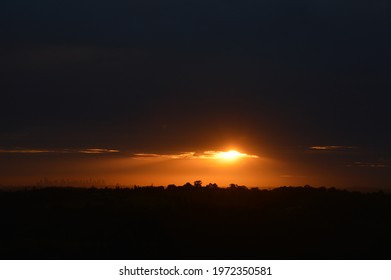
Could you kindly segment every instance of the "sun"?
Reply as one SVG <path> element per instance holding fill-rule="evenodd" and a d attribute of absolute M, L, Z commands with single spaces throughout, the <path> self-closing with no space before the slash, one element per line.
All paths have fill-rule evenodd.
<path fill-rule="evenodd" d="M 254 159 L 259 157 L 256 155 L 252 155 L 244 153 L 242 153 L 236 150 L 230 150 L 228 151 L 209 151 L 208 154 L 210 155 L 210 159 L 211 158 L 223 161 L 224 162 L 232 162 L 236 161 L 240 159 L 247 159 L 252 158 Z"/>
<path fill-rule="evenodd" d="M 230 150 L 226 152 L 221 152 L 217 154 L 217 157 L 221 159 L 229 160 L 233 160 L 242 157 L 242 154 L 239 152 L 234 150 Z"/>
<path fill-rule="evenodd" d="M 239 159 L 246 158 L 258 158 L 258 156 L 245 154 L 235 150 L 230 150 L 228 151 L 222 151 L 214 152 L 213 154 L 213 158 L 215 159 L 222 160 L 228 162 L 235 161 Z"/>

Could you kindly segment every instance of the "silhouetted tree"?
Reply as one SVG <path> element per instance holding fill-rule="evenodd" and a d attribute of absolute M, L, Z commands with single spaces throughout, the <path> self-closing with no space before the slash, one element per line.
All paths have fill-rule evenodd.
<path fill-rule="evenodd" d="M 197 180 L 195 181 L 194 182 L 194 186 L 197 187 L 202 187 L 202 181 L 201 180 Z"/>
<path fill-rule="evenodd" d="M 178 187 L 174 184 L 170 184 L 167 186 L 167 190 L 170 190 L 175 189 Z"/>
<path fill-rule="evenodd" d="M 219 186 L 215 183 L 210 183 L 205 187 L 212 189 L 217 189 L 218 187 Z"/>
<path fill-rule="evenodd" d="M 185 188 L 190 188 L 194 186 L 190 183 L 188 182 L 182 186 Z"/>

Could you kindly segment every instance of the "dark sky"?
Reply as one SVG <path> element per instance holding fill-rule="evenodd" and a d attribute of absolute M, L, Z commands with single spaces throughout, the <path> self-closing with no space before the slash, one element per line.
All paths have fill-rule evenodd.
<path fill-rule="evenodd" d="M 77 0 L 58 1 L 5 0 L 0 5 L 0 93 L 0 167 L 7 169 L 0 176 L 34 174 L 37 178 L 51 174 L 45 165 L 33 172 L 32 166 L 37 162 L 65 162 L 64 151 L 72 151 L 76 160 L 78 151 L 95 148 L 120 151 L 115 155 L 100 155 L 99 160 L 104 156 L 122 158 L 138 153 L 170 154 L 191 151 L 223 150 L 229 147 L 238 147 L 246 152 L 275 159 L 286 164 L 278 176 L 309 178 L 316 171 L 318 180 L 308 179 L 308 183 L 322 184 L 321 173 L 325 183 L 346 186 L 375 184 L 391 188 L 390 114 L 388 96 L 391 92 L 391 5 L 389 1 L 338 0 L 298 1 L 279 0 L 269 1 L 242 0 L 238 1 L 175 0 L 167 1 L 106 1 Z M 65 172 L 52 176 L 73 177 L 72 172 Z M 50 151 L 36 154 L 32 150 Z"/>

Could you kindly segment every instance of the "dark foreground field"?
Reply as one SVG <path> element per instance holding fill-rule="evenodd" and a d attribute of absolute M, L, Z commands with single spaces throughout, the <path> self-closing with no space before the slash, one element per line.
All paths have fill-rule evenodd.
<path fill-rule="evenodd" d="M 7 259 L 391 259 L 391 196 L 383 193 L 366 194 L 321 188 L 300 187 L 296 188 L 280 188 L 268 191 L 237 189 L 177 188 L 102 189 L 48 188 L 37 190 L 10 192 L 0 192 L 1 227 L 0 232 L 0 259 Z"/>

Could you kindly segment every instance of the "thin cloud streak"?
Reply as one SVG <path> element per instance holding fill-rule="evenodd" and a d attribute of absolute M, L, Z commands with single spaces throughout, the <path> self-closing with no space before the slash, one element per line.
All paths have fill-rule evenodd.
<path fill-rule="evenodd" d="M 345 146 L 331 145 L 328 145 L 324 146 L 312 146 L 308 148 L 309 150 L 314 151 L 346 151 L 351 150 L 356 148 L 357 147 L 349 146 Z"/>
<path fill-rule="evenodd" d="M 365 162 L 357 161 L 350 165 L 347 165 L 347 167 L 354 167 L 371 168 L 390 168 L 391 166 L 391 165 L 386 163 L 387 162 Z"/>
<path fill-rule="evenodd" d="M 121 152 L 119 150 L 111 149 L 106 149 L 94 148 L 90 148 L 92 149 L 79 150 L 78 153 L 91 154 L 95 154 L 112 153 L 117 153 Z"/>
<path fill-rule="evenodd" d="M 91 148 L 87 148 L 89 149 L 55 149 L 51 150 L 43 149 L 0 149 L 0 153 L 19 154 L 31 154 L 50 153 L 54 153 L 61 154 L 68 153 L 95 154 L 102 154 L 113 153 L 117 153 L 121 152 L 119 150 L 111 149 Z"/>
<path fill-rule="evenodd" d="M 49 153 L 54 151 L 47 150 L 29 149 L 8 149 L 10 150 L 4 149 L 0 149 L 0 153 L 29 153 L 33 154 L 40 153 Z"/>
<path fill-rule="evenodd" d="M 186 152 L 175 154 L 167 154 L 145 153 L 139 153 L 133 154 L 133 157 L 137 159 L 157 158 L 164 159 L 218 159 L 227 158 L 227 154 L 232 153 L 232 151 L 227 152 L 221 151 L 206 151 L 202 152 Z M 251 155 L 244 153 L 236 152 L 235 150 L 235 157 L 240 158 L 260 158 L 256 155 Z"/>

